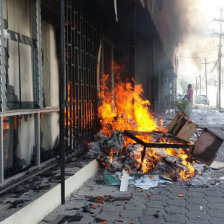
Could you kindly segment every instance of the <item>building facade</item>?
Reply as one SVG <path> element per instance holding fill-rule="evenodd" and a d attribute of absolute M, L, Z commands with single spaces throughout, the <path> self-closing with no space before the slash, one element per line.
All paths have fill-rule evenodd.
<path fill-rule="evenodd" d="M 116 72 L 114 67 L 115 63 L 124 68 L 120 74 L 121 78 L 126 79 L 134 78 L 136 83 L 142 83 L 144 91 L 144 98 L 150 99 L 155 114 L 164 113 L 173 106 L 173 96 L 175 92 L 175 78 L 177 71 L 177 61 L 175 57 L 175 40 L 169 35 L 174 28 L 169 26 L 172 22 L 167 15 L 164 21 L 164 15 L 169 14 L 168 6 L 165 1 L 147 1 L 131 0 L 127 1 L 77 0 L 65 0 L 63 9 L 64 21 L 60 24 L 59 19 L 61 15 L 59 0 L 50 0 L 46 1 L 36 0 L 0 0 L 0 8 L 1 74 L 0 92 L 1 100 L 0 125 L 0 189 L 6 189 L 6 186 L 14 186 L 27 178 L 37 174 L 56 164 L 61 150 L 59 143 L 60 130 L 64 130 L 63 134 L 66 158 L 85 152 L 87 142 L 91 141 L 94 135 L 100 128 L 97 116 L 97 107 L 99 103 L 97 93 L 100 89 L 100 79 L 103 73 L 110 74 L 111 91 L 116 84 Z M 62 66 L 59 61 L 63 56 L 64 62 L 64 73 L 59 73 Z M 64 117 L 60 123 L 59 108 L 63 108 Z M 60 94 L 65 97 L 60 101 Z"/>

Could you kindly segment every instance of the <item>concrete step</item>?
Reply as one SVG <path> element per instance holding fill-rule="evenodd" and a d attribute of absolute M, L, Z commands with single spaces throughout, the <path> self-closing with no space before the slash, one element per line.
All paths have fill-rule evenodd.
<path fill-rule="evenodd" d="M 61 187 L 59 183 L 57 186 L 50 190 L 39 198 L 33 201 L 25 207 L 15 213 L 1 222 L 0 224 L 23 224 L 25 223 L 30 224 L 34 224 L 38 223 L 45 217 L 61 204 Z M 91 162 L 65 181 L 65 194 L 66 198 L 70 197 L 73 192 L 78 190 L 82 185 L 90 179 L 95 176 L 98 171 L 98 162 L 95 160 Z"/>

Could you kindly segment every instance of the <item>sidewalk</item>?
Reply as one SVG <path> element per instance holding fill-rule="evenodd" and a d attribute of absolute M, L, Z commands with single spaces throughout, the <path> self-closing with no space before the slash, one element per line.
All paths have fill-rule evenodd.
<path fill-rule="evenodd" d="M 195 179 L 185 182 L 173 183 L 168 185 L 151 188 L 147 191 L 139 189 L 133 186 L 129 187 L 128 192 L 124 193 L 120 192 L 118 187 L 106 186 L 100 179 L 100 174 L 71 196 L 66 203 L 66 205 L 60 206 L 39 223 L 44 224 L 48 223 L 52 224 L 67 223 L 73 223 L 86 224 L 90 223 L 117 224 L 121 223 L 134 224 L 224 224 L 224 185 L 223 181 L 219 181 L 219 178 L 224 176 L 224 169 L 218 170 L 207 169 L 202 176 L 203 184 L 193 186 L 195 182 Z M 224 128 L 223 130 L 224 115 L 212 110 L 198 109 L 194 109 L 194 121 L 200 125 L 208 127 L 218 134 L 224 137 Z M 115 201 L 112 202 L 104 200 L 103 203 L 95 203 L 93 198 L 99 196 L 103 196 L 108 195 L 115 197 Z M 224 163 L 224 143 L 218 153 L 216 160 Z"/>
<path fill-rule="evenodd" d="M 80 214 L 76 217 L 82 217 L 80 221 L 73 222 L 72 217 L 68 223 L 77 223 L 81 224 L 96 223 L 101 223 L 108 224 L 112 223 L 157 224 L 208 224 L 224 224 L 224 185 L 214 186 L 193 187 L 182 183 L 175 183 L 162 187 L 152 188 L 146 191 L 133 187 L 129 187 L 129 192 L 125 193 L 119 192 L 118 188 L 99 184 L 97 184 L 97 179 L 91 181 L 84 187 L 75 194 L 67 201 L 66 205 L 60 206 L 43 220 L 40 224 L 53 223 L 66 223 L 58 221 L 63 218 L 66 220 L 66 216 L 73 216 L 76 214 Z M 115 197 L 123 197 L 113 202 L 96 203 L 88 200 L 88 198 L 109 195 Z"/>

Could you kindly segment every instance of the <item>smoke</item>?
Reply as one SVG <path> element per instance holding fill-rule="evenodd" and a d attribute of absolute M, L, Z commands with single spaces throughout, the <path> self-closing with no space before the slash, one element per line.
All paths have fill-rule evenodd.
<path fill-rule="evenodd" d="M 173 1 L 174 3 L 174 13 L 177 18 L 177 24 L 176 24 L 179 43 L 178 48 L 179 65 L 182 67 L 180 70 L 183 76 L 184 74 L 189 75 L 189 72 L 194 73 L 199 73 L 203 71 L 202 61 L 205 57 L 210 61 L 211 67 L 214 61 L 217 60 L 218 48 L 218 43 L 217 38 L 212 38 L 212 31 L 211 27 L 215 25 L 211 21 L 215 17 L 219 17 L 219 8 L 222 1 L 216 0 L 167 0 L 168 2 Z M 213 6 L 216 5 L 216 8 Z"/>
<path fill-rule="evenodd" d="M 168 0 L 168 4 L 171 1 L 175 2 L 174 3 L 174 12 L 175 16 L 177 19 L 177 27 L 179 36 L 179 40 L 184 41 L 190 35 L 196 35 L 196 36 L 200 35 L 205 34 L 206 30 L 207 30 L 204 26 L 207 22 L 206 16 L 204 15 L 204 11 L 202 6 L 205 2 L 206 0 Z"/>

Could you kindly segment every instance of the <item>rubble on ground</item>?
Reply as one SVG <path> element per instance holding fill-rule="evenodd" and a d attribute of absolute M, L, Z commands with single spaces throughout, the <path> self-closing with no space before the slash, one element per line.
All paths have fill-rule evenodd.
<path fill-rule="evenodd" d="M 209 130 L 200 127 L 197 131 L 198 126 L 188 119 L 185 114 L 178 114 L 173 120 L 167 128 L 170 133 L 156 131 L 152 133 L 142 132 L 129 132 L 133 134 L 128 135 L 130 137 L 135 136 L 127 142 L 127 132 L 128 131 L 122 131 L 114 130 L 110 136 L 108 136 L 101 131 L 95 135 L 95 141 L 88 144 L 89 151 L 87 155 L 95 157 L 104 168 L 108 172 L 116 179 L 116 173 L 120 173 L 125 170 L 129 174 L 131 179 L 134 175 L 138 175 L 138 178 L 134 177 L 135 181 L 140 178 L 145 178 L 142 176 L 148 176 L 147 182 L 154 175 L 159 178 L 154 184 L 162 183 L 165 178 L 169 182 L 191 180 L 191 185 L 201 185 L 207 183 L 216 185 L 222 182 L 222 178 L 215 178 L 216 182 L 211 176 L 211 169 L 208 165 L 211 163 L 211 158 L 199 159 L 194 158 L 193 150 L 194 146 L 198 147 L 197 142 L 201 135 L 205 132 L 212 135 L 212 139 L 216 144 L 216 152 L 223 140 Z M 189 149 L 181 148 L 182 145 L 189 145 Z M 149 144 L 155 144 L 155 148 L 151 147 L 146 147 Z M 194 139 L 194 142 L 187 142 L 189 138 Z M 165 148 L 160 147 L 160 143 L 166 146 Z M 175 147 L 171 144 L 178 145 L 181 147 Z M 202 150 L 207 150 L 207 146 Z M 209 171 L 210 175 L 207 175 Z"/>

